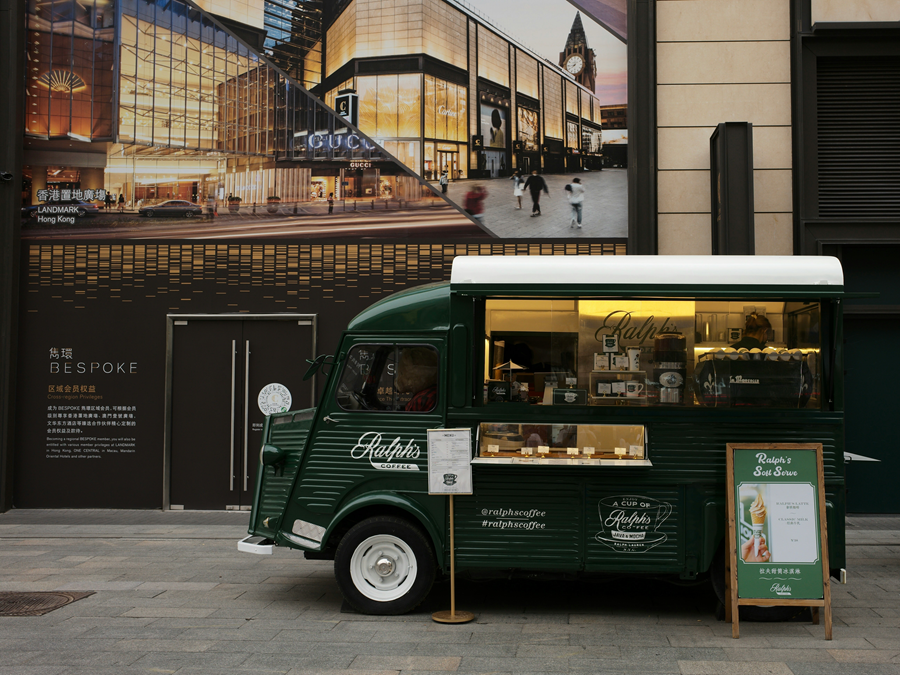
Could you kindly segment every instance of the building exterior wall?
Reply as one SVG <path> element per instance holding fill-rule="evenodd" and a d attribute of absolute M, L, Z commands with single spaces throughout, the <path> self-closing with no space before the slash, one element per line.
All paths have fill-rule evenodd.
<path fill-rule="evenodd" d="M 811 18 L 813 23 L 822 22 L 867 22 L 871 21 L 888 22 L 900 21 L 900 4 L 895 0 L 811 0 Z"/>
<path fill-rule="evenodd" d="M 753 125 L 754 166 L 755 242 L 757 255 L 790 255 L 793 249 L 792 204 L 790 5 L 781 0 L 658 0 L 657 7 L 658 226 L 660 254 L 711 254 L 709 137 L 718 123 L 743 120 Z"/>
<path fill-rule="evenodd" d="M 380 0 L 354 0 L 327 31 L 326 78 L 351 59 L 426 53 L 447 63 L 462 68 L 466 67 L 465 51 L 466 45 L 466 16 L 441 0 L 399 0 L 387 4 Z"/>
<path fill-rule="evenodd" d="M 478 76 L 496 83 L 505 87 L 509 87 L 509 74 L 508 51 L 507 43 L 493 32 L 479 24 L 478 29 Z"/>
<path fill-rule="evenodd" d="M 543 98 L 542 102 L 544 135 L 556 139 L 563 139 L 562 84 L 562 78 L 546 68 L 542 68 L 543 74 Z"/>
<path fill-rule="evenodd" d="M 212 14 L 230 19 L 260 29 L 264 28 L 264 16 L 265 4 L 264 0 L 197 0 L 196 4 L 202 9 Z"/>
<path fill-rule="evenodd" d="M 583 140 L 585 133 L 592 139 L 601 137 L 599 103 L 591 92 L 576 83 L 558 67 L 542 62 L 527 48 L 444 0 L 403 0 L 407 21 L 388 28 L 385 23 L 399 5 L 373 0 L 351 0 L 326 30 L 324 101 L 333 106 L 338 90 L 355 89 L 359 99 L 359 129 L 426 180 L 436 180 L 444 168 L 451 179 L 506 176 L 514 169 L 542 167 L 549 172 L 601 168 L 600 144 Z M 436 70 L 435 60 L 466 70 L 466 75 Z M 474 136 L 483 137 L 483 150 L 469 143 Z M 422 54 L 425 59 L 399 59 Z M 410 17 L 422 14 L 422 21 L 412 21 Z M 541 148 L 545 138 L 551 139 L 551 145 Z M 385 74 L 374 74 L 383 67 Z"/>
<path fill-rule="evenodd" d="M 516 53 L 516 90 L 535 99 L 539 99 L 537 60 L 517 48 Z"/>

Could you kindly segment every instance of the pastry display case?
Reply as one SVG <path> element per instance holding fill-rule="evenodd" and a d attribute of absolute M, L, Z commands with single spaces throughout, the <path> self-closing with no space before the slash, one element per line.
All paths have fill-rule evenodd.
<path fill-rule="evenodd" d="M 618 466 L 651 466 L 646 450 L 646 433 L 644 425 L 585 424 L 481 423 L 477 432 L 477 451 L 474 463 L 529 463 L 540 464 Z"/>

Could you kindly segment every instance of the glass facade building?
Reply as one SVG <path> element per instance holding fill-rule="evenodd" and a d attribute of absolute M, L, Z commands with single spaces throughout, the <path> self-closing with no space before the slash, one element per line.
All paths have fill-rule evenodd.
<path fill-rule="evenodd" d="M 508 176 L 512 169 L 558 171 L 601 168 L 599 147 L 581 141 L 602 134 L 597 98 L 562 70 L 487 23 L 485 19 L 455 0 L 348 0 L 332 11 L 326 23 L 323 80 L 318 89 L 330 106 L 340 91 L 353 90 L 359 95 L 360 129 L 426 179 L 435 180 L 446 169 L 451 178 Z"/>
<path fill-rule="evenodd" d="M 81 2 L 67 1 L 47 3 L 29 0 L 27 33 L 26 134 L 43 139 L 111 140 L 113 136 L 115 59 L 116 7 L 110 3 L 89 0 Z"/>
<path fill-rule="evenodd" d="M 321 81 L 322 44 L 321 36 L 323 0 L 266 0 L 264 7 L 264 24 L 266 35 L 264 44 L 265 55 L 289 75 L 294 78 L 307 88 L 311 88 Z"/>
<path fill-rule="evenodd" d="M 402 182 L 405 200 L 422 197 L 416 181 L 367 138 L 315 98 L 300 83 L 233 34 L 222 23 L 193 4 L 182 0 L 55 0 L 47 4 L 32 0 L 28 6 L 27 49 L 29 65 L 25 122 L 33 203 L 39 190 L 63 175 L 69 188 L 102 188 L 124 196 L 130 208 L 172 198 L 201 202 L 232 195 L 252 204 L 276 195 L 291 202 L 325 197 L 313 177 L 337 196 L 377 196 L 378 189 L 363 190 L 363 184 L 378 185 L 381 173 L 390 176 L 393 187 Z M 409 110 L 421 108 L 421 74 L 379 79 L 383 109 L 376 117 L 375 128 L 392 137 L 408 134 Z M 65 166 L 51 167 L 47 159 L 58 141 L 68 141 Z"/>

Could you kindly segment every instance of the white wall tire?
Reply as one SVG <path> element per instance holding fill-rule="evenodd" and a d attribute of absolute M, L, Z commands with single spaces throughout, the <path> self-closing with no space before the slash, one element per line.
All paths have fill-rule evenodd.
<path fill-rule="evenodd" d="M 389 516 L 381 516 L 368 519 L 357 524 L 342 538 L 335 555 L 335 575 L 343 596 L 357 610 L 367 614 L 393 615 L 408 612 L 421 603 L 432 587 L 435 573 L 434 555 L 430 543 L 418 528 L 403 519 Z"/>

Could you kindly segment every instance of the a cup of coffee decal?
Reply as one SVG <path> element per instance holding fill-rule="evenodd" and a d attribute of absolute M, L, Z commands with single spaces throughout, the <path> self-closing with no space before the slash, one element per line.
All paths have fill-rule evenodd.
<path fill-rule="evenodd" d="M 620 552 L 642 552 L 662 543 L 667 539 L 666 533 L 656 531 L 672 513 L 672 504 L 649 497 L 632 495 L 618 495 L 599 499 L 599 513 L 603 531 L 596 535 L 597 540 Z"/>
<path fill-rule="evenodd" d="M 639 397 L 643 396 L 644 387 L 643 383 L 635 381 L 627 381 L 625 387 L 626 397 Z"/>

